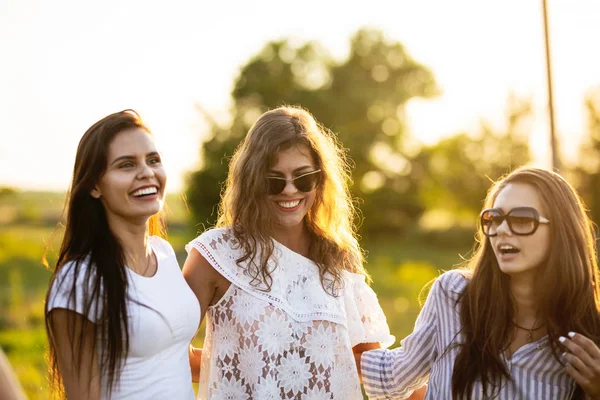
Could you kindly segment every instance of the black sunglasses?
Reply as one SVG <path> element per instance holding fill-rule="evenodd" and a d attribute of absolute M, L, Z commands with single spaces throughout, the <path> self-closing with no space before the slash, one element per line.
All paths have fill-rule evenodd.
<path fill-rule="evenodd" d="M 314 190 L 317 185 L 319 180 L 319 176 L 318 173 L 322 171 L 320 170 L 311 171 L 291 179 L 287 179 L 282 177 L 277 177 L 271 176 L 267 177 L 268 185 L 268 195 L 276 195 L 282 192 L 287 184 L 287 182 L 292 182 L 295 187 L 300 191 L 305 193 Z"/>
<path fill-rule="evenodd" d="M 513 234 L 521 236 L 525 236 L 534 234 L 538 228 L 540 223 L 547 224 L 551 222 L 547 219 L 540 216 L 537 210 L 531 207 L 517 207 L 510 210 L 508 213 L 504 214 L 502 210 L 495 208 L 483 210 L 480 216 L 481 228 L 483 233 L 488 237 L 492 237 L 497 236 L 497 228 L 506 220 L 508 227 Z"/>

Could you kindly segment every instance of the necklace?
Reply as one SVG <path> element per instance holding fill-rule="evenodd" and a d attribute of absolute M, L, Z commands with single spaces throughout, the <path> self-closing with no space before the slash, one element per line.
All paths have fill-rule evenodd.
<path fill-rule="evenodd" d="M 527 336 L 527 340 L 529 343 L 533 342 L 533 332 L 538 330 L 544 327 L 546 325 L 544 324 L 540 325 L 539 327 L 535 328 L 535 324 L 537 323 L 537 316 L 531 328 L 526 328 L 519 325 L 514 322 L 513 323 L 514 326 L 520 329 L 528 332 Z"/>
<path fill-rule="evenodd" d="M 147 260 L 147 264 L 146 268 L 144 272 L 144 276 L 149 270 L 151 269 L 149 268 L 154 266 L 155 257 L 154 259 L 154 253 L 152 252 L 148 255 Z"/>
<path fill-rule="evenodd" d="M 151 263 L 150 260 L 151 262 L 152 255 L 151 255 L 147 257 L 147 263 L 145 268 L 141 274 L 139 275 L 145 276 L 145 275 L 149 268 Z"/>
<path fill-rule="evenodd" d="M 150 265 L 150 257 L 147 257 L 147 264 L 142 275 L 145 275 L 148 270 L 148 269 Z"/>

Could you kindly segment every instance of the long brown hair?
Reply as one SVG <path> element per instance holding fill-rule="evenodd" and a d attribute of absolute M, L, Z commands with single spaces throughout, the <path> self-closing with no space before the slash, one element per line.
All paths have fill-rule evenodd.
<path fill-rule="evenodd" d="M 77 299 L 84 298 L 81 307 L 86 315 L 94 314 L 98 316 L 95 343 L 103 342 L 98 359 L 102 376 L 106 376 L 109 392 L 118 383 L 120 370 L 128 352 L 129 334 L 127 329 L 128 315 L 126 304 L 128 282 L 123 250 L 118 238 L 111 232 L 102 201 L 91 196 L 91 192 L 106 170 L 109 145 L 118 133 L 130 129 L 139 128 L 151 133 L 134 110 L 125 110 L 107 116 L 94 124 L 85 132 L 78 145 L 70 190 L 67 196 L 65 230 L 55 268 L 52 275 L 50 286 L 54 291 L 67 280 L 57 279 L 65 264 L 73 271 L 72 285 L 67 289 L 70 294 L 69 301 L 77 307 Z M 55 395 L 64 397 L 64 388 L 58 365 L 53 337 L 56 333 L 49 315 L 48 302 L 50 294 L 50 289 L 46 297 L 45 323 L 49 341 L 49 368 L 51 388 Z M 69 313 L 67 334 L 73 347 L 73 357 L 71 361 L 76 371 L 81 371 L 83 341 L 83 335 L 75 336 L 75 313 Z M 159 214 L 149 220 L 149 234 L 164 236 L 164 226 Z M 85 318 L 82 333 L 91 322 Z M 82 263 L 87 264 L 88 268 L 81 268 Z M 88 284 L 80 285 L 82 281 Z"/>
<path fill-rule="evenodd" d="M 520 183 L 530 185 L 539 195 L 550 223 L 550 244 L 547 262 L 538 269 L 535 291 L 538 300 L 540 317 L 545 321 L 551 350 L 555 358 L 560 361 L 560 351 L 556 340 L 571 331 L 579 332 L 600 344 L 600 282 L 596 249 L 596 235 L 583 203 L 571 185 L 557 173 L 532 167 L 521 167 L 494 184 L 488 193 L 485 207 L 491 207 L 500 191 L 510 183 Z M 483 393 L 488 393 L 487 389 L 498 390 L 502 380 L 511 378 L 500 356 L 508 347 L 513 336 L 513 321 L 515 307 L 509 288 L 509 277 L 500 271 L 489 240 L 478 230 L 474 256 L 465 267 L 472 272 L 468 285 L 458 300 L 464 339 L 455 362 L 452 380 L 452 398 L 470 398 L 475 381 L 479 380 L 483 387 Z M 579 387 L 573 398 L 583 399 L 583 391 Z"/>
<path fill-rule="evenodd" d="M 227 183 L 219 206 L 218 227 L 231 226 L 244 251 L 244 256 L 237 263 L 248 260 L 251 266 L 260 252 L 259 268 L 249 271 L 255 283 L 262 282 L 270 289 L 272 281 L 267 264 L 273 252 L 273 243 L 270 236 L 274 228 L 274 222 L 265 200 L 268 171 L 275 161 L 276 152 L 304 144 L 310 151 L 316 168 L 322 170 L 314 202 L 305 219 L 306 225 L 311 235 L 309 256 L 319 267 L 322 287 L 333 295 L 341 285 L 343 270 L 367 275 L 363 267 L 363 255 L 356 238 L 354 221 L 356 211 L 349 192 L 350 170 L 346 155 L 333 133 L 318 124 L 310 113 L 302 109 L 293 107 L 281 107 L 265 113 L 257 120 L 237 149 L 230 163 Z"/>

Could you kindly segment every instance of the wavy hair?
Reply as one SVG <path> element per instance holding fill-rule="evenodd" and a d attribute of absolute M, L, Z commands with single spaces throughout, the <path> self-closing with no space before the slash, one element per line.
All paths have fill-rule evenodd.
<path fill-rule="evenodd" d="M 534 188 L 540 197 L 547 217 L 550 221 L 550 245 L 547 260 L 537 271 L 535 294 L 538 300 L 540 317 L 545 321 L 551 350 L 555 358 L 561 363 L 557 339 L 571 331 L 579 332 L 600 344 L 600 281 L 596 248 L 596 234 L 581 199 L 571 185 L 557 173 L 532 167 L 521 167 L 497 182 L 488 192 L 485 207 L 492 207 L 499 193 L 508 185 L 514 183 L 526 184 Z M 515 306 L 509 287 L 509 277 L 500 270 L 489 239 L 478 229 L 474 255 L 465 267 L 471 275 L 467 287 L 458 298 L 464 343 L 459 344 L 460 349 L 454 367 L 452 379 L 452 398 L 470 398 L 475 381 L 480 380 L 484 392 L 499 390 L 502 380 L 511 378 L 500 356 L 509 347 L 513 334 L 513 322 Z M 573 398 L 584 399 L 583 390 L 578 386 Z"/>
<path fill-rule="evenodd" d="M 356 228 L 354 224 L 356 212 L 348 187 L 351 181 L 349 163 L 345 153 L 333 133 L 318 124 L 310 113 L 300 108 L 285 106 L 265 112 L 253 125 L 231 159 L 226 186 L 220 200 L 217 227 L 231 227 L 244 252 L 237 264 L 246 261 L 254 284 L 264 283 L 269 291 L 272 283 L 268 262 L 273 253 L 274 246 L 271 235 L 276 225 L 266 201 L 267 185 L 267 173 L 275 162 L 277 152 L 296 146 L 305 146 L 309 149 L 316 167 L 322 171 L 314 202 L 305 219 L 305 223 L 310 233 L 309 258 L 319 266 L 321 284 L 328 293 L 335 295 L 341 286 L 343 270 L 368 275 L 363 267 L 363 254 L 356 238 Z"/>
<path fill-rule="evenodd" d="M 70 190 L 67 196 L 65 230 L 55 268 L 52 274 L 50 288 L 67 282 L 57 278 L 65 265 L 69 264 L 73 271 L 72 285 L 68 289 L 70 294 L 69 301 L 76 305 L 78 298 L 83 298 L 84 315 L 96 314 L 98 318 L 95 341 L 104 343 L 98 358 L 101 375 L 106 376 L 109 390 L 118 382 L 120 370 L 129 348 L 128 315 L 126 304 L 128 282 L 123 249 L 118 239 L 111 231 L 102 201 L 91 196 L 91 192 L 106 170 L 109 145 L 116 135 L 125 130 L 138 128 L 152 134 L 134 110 L 125 110 L 107 116 L 94 124 L 85 132 L 78 145 Z M 58 365 L 53 337 L 55 332 L 48 308 L 49 290 L 46 297 L 45 322 L 49 343 L 49 373 L 52 392 L 59 397 L 64 396 L 64 388 Z M 69 313 L 67 333 L 74 350 L 72 362 L 76 370 L 80 371 L 84 337 L 75 333 L 75 313 Z M 164 224 L 159 214 L 151 217 L 149 221 L 149 235 L 165 236 Z M 84 318 L 83 332 L 90 321 Z M 88 268 L 81 268 L 82 263 L 87 264 Z M 82 281 L 89 284 L 79 286 Z"/>

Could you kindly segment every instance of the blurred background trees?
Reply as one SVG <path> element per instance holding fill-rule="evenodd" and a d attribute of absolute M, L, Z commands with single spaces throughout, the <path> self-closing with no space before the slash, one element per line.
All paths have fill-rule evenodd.
<path fill-rule="evenodd" d="M 360 223 L 363 236 L 372 237 L 390 234 L 401 236 L 417 223 L 427 210 L 445 210 L 451 215 L 462 214 L 473 219 L 478 212 L 491 181 L 530 160 L 527 123 L 531 116 L 530 102 L 515 98 L 508 99 L 506 129 L 500 132 L 482 121 L 480 132 L 458 134 L 426 147 L 406 129 L 405 105 L 412 99 L 433 97 L 440 92 L 429 69 L 410 56 L 400 43 L 388 41 L 381 31 L 363 28 L 350 39 L 350 53 L 346 60 L 337 63 L 318 42 L 297 44 L 289 40 L 270 42 L 242 68 L 234 84 L 230 126 L 222 126 L 208 117 L 211 133 L 201 149 L 202 167 L 188 176 L 187 197 L 194 220 L 206 227 L 214 224 L 221 185 L 226 180 L 228 159 L 253 123 L 264 111 L 284 104 L 301 105 L 313 113 L 319 122 L 337 134 L 354 163 L 352 193 L 360 202 L 363 219 Z"/>
<path fill-rule="evenodd" d="M 590 211 L 592 218 L 598 226 L 600 223 L 600 85 L 589 91 L 585 101 L 586 115 L 587 119 L 588 135 L 580 150 L 577 164 L 575 167 L 575 182 L 581 195 Z"/>
<path fill-rule="evenodd" d="M 530 101 L 512 97 L 507 100 L 506 115 L 506 125 L 504 130 L 496 130 L 483 120 L 477 133 L 461 133 L 448 137 L 429 147 L 425 151 L 427 155 L 426 178 L 421 187 L 421 199 L 424 207 L 428 209 L 442 209 L 454 215 L 477 215 L 481 210 L 483 201 L 492 182 L 516 167 L 527 164 L 530 160 L 529 135 L 532 119 Z"/>
<path fill-rule="evenodd" d="M 352 191 L 356 197 L 363 199 L 362 210 L 364 214 L 372 214 L 374 219 L 366 219 L 363 228 L 367 233 L 371 230 L 386 231 L 401 229 L 418 218 L 422 211 L 416 190 L 423 170 L 418 164 L 418 153 L 406 151 L 404 138 L 407 134 L 403 121 L 405 103 L 412 98 L 434 96 L 437 92 L 436 83 L 430 71 L 407 54 L 401 44 L 386 41 L 382 33 L 374 30 L 361 30 L 352 37 L 349 58 L 337 64 L 318 43 L 311 42 L 296 46 L 288 40 L 267 43 L 261 52 L 244 66 L 236 80 L 232 94 L 233 102 L 231 126 L 223 127 L 211 121 L 211 137 L 202 147 L 203 168 L 190 175 L 187 195 L 195 220 L 210 225 L 214 223 L 219 184 L 225 180 L 227 168 L 227 160 L 253 123 L 265 110 L 285 104 L 300 105 L 313 113 L 319 122 L 338 134 L 354 163 Z M 386 217 L 380 219 L 372 212 L 375 208 Z"/>

